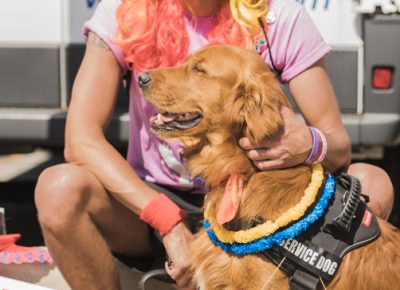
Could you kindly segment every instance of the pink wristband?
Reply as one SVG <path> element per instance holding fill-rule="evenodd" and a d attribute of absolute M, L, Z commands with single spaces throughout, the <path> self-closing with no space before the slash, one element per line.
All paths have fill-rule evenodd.
<path fill-rule="evenodd" d="M 328 149 L 327 139 L 326 138 L 324 134 L 319 130 L 315 128 L 315 129 L 319 136 L 322 142 L 322 147 L 321 152 L 317 160 L 316 159 L 316 163 L 320 163 L 325 159 Z"/>
<path fill-rule="evenodd" d="M 145 207 L 140 214 L 140 219 L 147 223 L 159 232 L 162 237 L 169 233 L 174 226 L 186 217 L 186 213 L 182 210 L 164 194 L 160 193 L 152 200 Z"/>
<path fill-rule="evenodd" d="M 316 128 L 312 127 L 309 127 L 310 132 L 312 136 L 312 148 L 310 153 L 306 160 L 303 162 L 308 165 L 314 163 L 318 158 L 318 154 L 320 147 L 320 142 L 319 135 Z"/>

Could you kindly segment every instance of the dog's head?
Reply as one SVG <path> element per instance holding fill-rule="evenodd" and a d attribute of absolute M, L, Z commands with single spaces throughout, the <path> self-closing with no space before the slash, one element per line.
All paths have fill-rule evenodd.
<path fill-rule="evenodd" d="M 193 54 L 179 67 L 157 69 L 139 76 L 139 84 L 145 97 L 158 109 L 159 113 L 152 117 L 152 130 L 164 138 L 198 137 L 201 141 L 185 151 L 186 165 L 191 175 L 203 178 L 208 188 L 213 189 L 208 193 L 205 205 L 212 216 L 216 216 L 226 186 L 232 176 L 232 187 L 239 188 L 241 183 L 245 189 L 241 199 L 238 195 L 233 198 L 228 198 L 228 210 L 232 209 L 230 200 L 241 200 L 242 206 L 237 220 L 239 224 L 251 224 L 254 213 L 268 220 L 283 212 L 284 207 L 279 205 L 282 197 L 287 198 L 287 194 L 276 194 L 281 188 L 290 192 L 287 179 L 297 182 L 298 177 L 304 175 L 293 173 L 265 171 L 258 175 L 259 169 L 255 167 L 244 151 L 238 144 L 238 139 L 246 135 L 252 142 L 257 143 L 278 133 L 283 128 L 283 120 L 280 112 L 282 106 L 289 106 L 280 84 L 263 59 L 257 54 L 234 46 L 218 45 L 205 47 Z M 272 205 L 276 206 L 274 211 L 264 210 Z M 265 184 L 267 184 L 271 194 L 266 194 Z M 237 204 L 232 218 L 238 209 Z M 296 198 L 297 194 L 291 194 Z M 275 177 L 271 178 L 272 173 Z"/>
<path fill-rule="evenodd" d="M 224 127 L 237 138 L 245 136 L 255 143 L 276 134 L 283 124 L 280 109 L 282 105 L 288 105 L 279 83 L 262 58 L 258 54 L 233 46 L 223 45 L 207 46 L 193 54 L 179 67 L 158 69 L 139 75 L 139 84 L 144 96 L 161 112 L 152 118 L 152 130 L 165 139 L 185 136 L 200 137 L 212 129 Z"/>

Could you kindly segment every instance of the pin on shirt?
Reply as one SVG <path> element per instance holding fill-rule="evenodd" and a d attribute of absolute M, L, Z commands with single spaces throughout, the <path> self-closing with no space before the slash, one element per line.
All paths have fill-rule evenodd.
<path fill-rule="evenodd" d="M 265 50 L 267 47 L 267 43 L 262 30 L 260 30 L 260 31 L 254 38 L 254 49 L 258 54 L 262 54 Z M 273 11 L 269 11 L 266 16 L 266 23 L 269 25 L 273 24 L 276 20 L 276 15 Z"/>

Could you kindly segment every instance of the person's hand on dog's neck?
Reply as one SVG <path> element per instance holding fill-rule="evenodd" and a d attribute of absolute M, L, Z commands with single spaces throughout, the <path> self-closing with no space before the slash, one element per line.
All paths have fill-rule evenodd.
<path fill-rule="evenodd" d="M 184 9 L 189 12 L 195 16 L 201 17 L 205 17 L 212 16 L 218 14 L 221 2 L 220 0 L 184 0 L 183 3 Z"/>

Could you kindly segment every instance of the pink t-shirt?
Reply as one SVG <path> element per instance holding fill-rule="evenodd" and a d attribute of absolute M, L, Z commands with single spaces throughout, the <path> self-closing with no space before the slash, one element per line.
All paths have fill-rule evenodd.
<path fill-rule="evenodd" d="M 193 188 L 193 184 L 189 175 L 183 165 L 179 153 L 182 147 L 181 142 L 168 142 L 160 139 L 151 132 L 149 119 L 155 112 L 154 108 L 147 102 L 141 94 L 137 82 L 137 73 L 133 73 L 130 91 L 130 103 L 129 107 L 130 123 L 130 134 L 127 159 L 138 175 L 145 180 L 156 183 L 186 189 Z M 276 68 L 282 72 L 281 81 L 287 82 L 325 56 L 330 50 L 329 46 L 325 43 L 305 9 L 294 0 L 271 0 L 269 11 L 270 19 L 275 19 L 268 27 L 268 36 L 271 46 L 271 51 Z M 117 25 L 115 15 L 116 9 L 122 0 L 101 0 L 92 18 L 84 24 L 83 30 L 86 37 L 90 30 L 97 34 L 104 42 L 108 44 L 122 68 L 126 71 L 126 64 L 122 50 L 112 42 L 116 37 Z M 189 54 L 208 44 L 207 34 L 212 28 L 214 17 L 197 18 L 197 26 L 193 28 L 189 14 L 185 14 L 186 26 L 190 41 Z M 271 68 L 270 60 L 267 48 L 260 53 Z"/>

